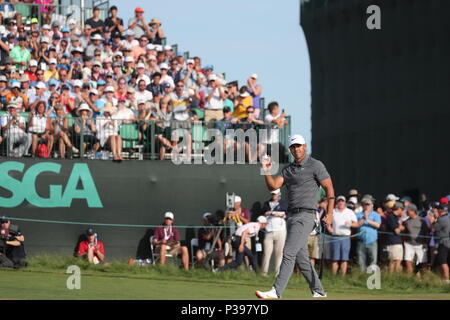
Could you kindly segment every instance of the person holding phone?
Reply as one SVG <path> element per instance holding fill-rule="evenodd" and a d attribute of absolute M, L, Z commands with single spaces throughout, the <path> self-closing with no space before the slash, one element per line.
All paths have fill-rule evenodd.
<path fill-rule="evenodd" d="M 93 228 L 86 229 L 86 240 L 80 242 L 78 250 L 78 257 L 82 257 L 92 264 L 98 264 L 103 262 L 105 258 L 105 253 L 104 246 L 103 242 L 98 240 L 97 234 Z"/>

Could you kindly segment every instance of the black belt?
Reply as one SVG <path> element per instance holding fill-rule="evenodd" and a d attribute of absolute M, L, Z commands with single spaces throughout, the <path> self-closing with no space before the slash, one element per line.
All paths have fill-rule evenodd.
<path fill-rule="evenodd" d="M 292 208 L 294 209 L 289 209 L 288 212 L 292 214 L 296 214 L 301 212 L 316 213 L 316 209 L 304 208 Z"/>

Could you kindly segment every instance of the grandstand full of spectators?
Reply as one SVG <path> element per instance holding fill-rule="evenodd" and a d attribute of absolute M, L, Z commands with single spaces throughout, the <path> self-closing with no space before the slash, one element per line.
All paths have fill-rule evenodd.
<path fill-rule="evenodd" d="M 121 18 L 117 7 L 113 6 L 109 9 L 107 18 L 102 21 L 100 8 L 93 8 L 92 15 L 81 26 L 73 18 L 62 24 L 58 19 L 52 19 L 54 8 L 51 1 L 30 1 L 38 7 L 31 7 L 26 19 L 17 8 L 26 4 L 16 1 L 2 1 L 0 3 L 0 15 L 4 24 L 0 30 L 0 71 L 1 131 L 0 146 L 1 154 L 13 157 L 25 156 L 62 158 L 77 156 L 99 157 L 105 159 L 123 160 L 123 149 L 129 150 L 129 157 L 135 153 L 142 159 L 142 149 L 150 150 L 152 141 L 159 159 L 165 159 L 171 150 L 177 149 L 180 138 L 187 140 L 187 154 L 191 153 L 194 132 L 184 137 L 173 136 L 174 129 L 192 129 L 194 121 L 205 121 L 209 128 L 225 129 L 271 127 L 283 128 L 288 123 L 286 114 L 277 108 L 266 119 L 261 101 L 262 88 L 258 83 L 258 74 L 251 74 L 240 88 L 237 81 L 227 83 L 222 74 L 216 72 L 212 65 L 202 66 L 200 57 L 190 58 L 174 50 L 174 46 L 166 45 L 167 37 L 158 18 L 148 20 L 143 9 L 139 7 L 135 9 L 134 16 L 126 24 Z"/>

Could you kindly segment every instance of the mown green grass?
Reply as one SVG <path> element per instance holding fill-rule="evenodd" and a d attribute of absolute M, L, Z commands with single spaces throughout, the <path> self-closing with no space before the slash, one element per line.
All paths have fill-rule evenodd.
<path fill-rule="evenodd" d="M 255 299 L 254 290 L 269 289 L 273 283 L 274 276 L 265 277 L 243 270 L 218 273 L 197 269 L 186 271 L 174 266 L 152 266 L 148 267 L 130 266 L 124 261 L 113 261 L 110 266 L 99 265 L 93 266 L 81 260 L 65 256 L 42 255 L 30 258 L 28 268 L 20 270 L 0 270 L 0 287 L 4 289 L 0 295 L 0 299 L 175 299 L 200 300 L 215 299 L 225 300 L 234 299 Z M 450 286 L 442 284 L 438 276 L 432 273 L 426 274 L 420 279 L 402 274 L 398 275 L 381 274 L 381 290 L 368 290 L 366 282 L 370 275 L 354 271 L 345 277 L 333 276 L 326 271 L 322 281 L 330 299 L 450 299 Z M 291 279 L 287 289 L 283 294 L 284 299 L 310 299 L 311 295 L 304 279 L 295 275 Z M 66 284 L 69 274 L 65 273 L 69 265 L 78 265 L 81 270 L 81 290 L 68 290 Z"/>

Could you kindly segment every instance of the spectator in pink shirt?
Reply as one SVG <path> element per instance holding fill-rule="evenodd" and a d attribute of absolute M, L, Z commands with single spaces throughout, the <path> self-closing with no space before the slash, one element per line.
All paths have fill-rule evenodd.
<path fill-rule="evenodd" d="M 232 269 L 237 269 L 243 262 L 245 256 L 247 256 L 254 271 L 256 272 L 258 268 L 256 257 L 250 249 L 245 246 L 246 239 L 256 236 L 260 230 L 265 228 L 267 221 L 266 217 L 262 216 L 257 217 L 257 222 L 252 222 L 245 224 L 236 230 L 232 238 L 232 246 L 236 251 L 236 259 L 230 263 L 218 269 L 218 271 L 224 271 Z"/>

